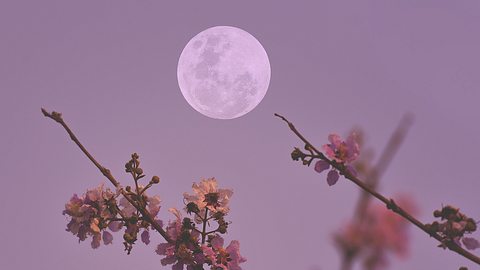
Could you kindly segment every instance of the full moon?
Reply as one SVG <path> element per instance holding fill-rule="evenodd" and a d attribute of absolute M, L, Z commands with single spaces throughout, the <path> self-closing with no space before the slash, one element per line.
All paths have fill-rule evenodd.
<path fill-rule="evenodd" d="M 242 116 L 254 109 L 261 101 L 267 92 L 271 74 L 270 64 L 266 51 L 257 39 L 247 32 L 239 28 L 227 26 L 216 26 L 205 30 L 196 35 L 187 43 L 180 56 L 177 71 L 177 76 L 180 89 L 185 99 L 195 110 L 208 117 L 219 119 L 232 119 Z"/>

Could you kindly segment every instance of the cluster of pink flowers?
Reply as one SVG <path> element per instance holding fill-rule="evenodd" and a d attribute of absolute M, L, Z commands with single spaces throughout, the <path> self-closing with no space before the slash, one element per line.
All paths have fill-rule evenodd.
<path fill-rule="evenodd" d="M 470 218 L 464 214 L 460 212 L 458 208 L 448 205 L 439 210 L 435 210 L 433 214 L 435 218 L 440 218 L 440 222 L 436 221 L 426 226 L 434 233 L 438 233 L 444 238 L 444 242 L 439 247 L 446 247 L 449 242 L 453 242 L 460 246 L 465 245 L 466 248 L 472 250 L 480 248 L 480 242 L 474 238 L 464 236 L 467 234 L 471 234 L 477 230 L 477 224 L 474 219 Z"/>
<path fill-rule="evenodd" d="M 100 246 L 102 239 L 105 245 L 112 243 L 113 238 L 110 232 L 105 229 L 108 228 L 112 231 L 116 231 L 118 227 L 110 223 L 116 216 L 116 210 L 113 209 L 114 202 L 116 199 L 116 195 L 108 189 L 104 189 L 103 184 L 98 187 L 88 191 L 80 197 L 75 193 L 69 201 L 68 201 L 62 214 L 72 217 L 70 221 L 67 225 L 67 230 L 78 237 L 79 241 L 84 241 L 88 236 L 92 236 L 92 240 L 91 244 L 92 248 L 96 248 Z"/>
<path fill-rule="evenodd" d="M 402 258 L 408 254 L 408 241 L 409 243 L 408 231 L 409 223 L 405 219 L 381 205 L 380 204 L 370 205 L 363 217 L 355 220 L 345 226 L 340 232 L 335 235 L 336 246 L 341 249 L 343 254 L 348 254 L 351 259 L 356 258 L 361 260 L 367 269 L 384 269 L 388 262 L 388 255 L 392 254 Z M 402 207 L 411 213 L 415 213 L 415 207 L 412 201 L 407 197 L 400 197 L 398 201 Z"/>
<path fill-rule="evenodd" d="M 92 240 L 91 244 L 92 248 L 98 248 L 102 240 L 105 245 L 111 244 L 113 240 L 113 235 L 109 232 L 116 232 L 125 227 L 124 238 L 127 252 L 131 250 L 131 246 L 137 239 L 137 235 L 142 228 L 141 240 L 146 244 L 150 243 L 149 236 L 149 224 L 140 218 L 134 206 L 123 197 L 118 200 L 119 193 L 113 193 L 109 188 L 105 189 L 103 184 L 96 188 L 89 190 L 81 196 L 74 194 L 65 206 L 63 213 L 71 218 L 67 226 L 67 230 L 78 237 L 80 241 L 84 241 L 88 236 L 92 236 Z M 158 213 L 160 208 L 160 198 L 156 196 L 149 197 L 145 192 L 142 195 L 147 204 L 147 208 L 154 218 Z M 158 219 L 157 222 L 162 223 Z"/>
<path fill-rule="evenodd" d="M 220 212 L 226 215 L 229 211 L 229 201 L 233 194 L 233 191 L 230 189 L 219 189 L 217 182 L 215 178 L 209 178 L 207 179 L 202 179 L 199 184 L 195 183 L 192 186 L 194 194 L 184 193 L 184 199 L 189 203 L 194 203 L 199 209 L 203 214 L 207 208 L 212 213 Z"/>
<path fill-rule="evenodd" d="M 224 239 L 218 234 L 209 235 L 208 239 L 204 244 L 200 244 L 200 233 L 193 229 L 188 229 L 192 224 L 188 225 L 184 224 L 190 220 L 188 219 L 182 221 L 180 213 L 177 209 L 171 209 L 169 210 L 178 218 L 167 225 L 167 232 L 169 236 L 173 241 L 172 243 L 162 243 L 157 246 L 156 253 L 165 256 L 161 261 L 162 266 L 172 264 L 172 270 L 181 270 L 185 268 L 189 270 L 204 269 L 203 266 L 205 264 L 209 265 L 212 270 L 241 270 L 240 264 L 247 261 L 240 254 L 240 245 L 238 241 L 234 240 L 226 247 L 224 247 Z"/>
<path fill-rule="evenodd" d="M 210 238 L 208 245 L 202 245 L 202 250 L 206 260 L 212 269 L 235 270 L 241 270 L 239 264 L 245 262 L 246 259 L 240 255 L 240 250 L 239 252 L 240 245 L 238 241 L 236 240 L 231 241 L 227 247 L 224 247 L 224 240 L 221 236 L 217 234 Z"/>
<path fill-rule="evenodd" d="M 149 223 L 142 219 L 140 214 L 134 206 L 123 196 L 119 201 L 119 208 L 122 214 L 122 218 L 128 222 L 122 222 L 126 228 L 124 236 L 124 244 L 127 251 L 131 250 L 132 246 L 137 239 L 137 236 L 141 229 L 143 230 L 140 236 L 142 242 L 147 245 L 150 243 L 150 233 L 151 227 Z M 162 226 L 163 222 L 156 218 L 160 210 L 160 203 L 161 201 L 159 195 L 152 196 L 148 196 L 146 192 L 143 192 L 141 202 L 145 202 L 146 208 L 152 217 L 154 217 L 156 222 Z M 139 190 L 142 190 L 144 187 L 139 184 Z"/>
<path fill-rule="evenodd" d="M 182 218 L 180 211 L 174 208 L 168 210 L 175 215 L 176 219 L 170 222 L 165 230 L 172 241 L 167 243 L 162 243 L 158 245 L 156 250 L 157 254 L 165 256 L 161 261 L 162 265 L 172 265 L 172 270 L 182 270 L 185 266 L 187 270 L 204 269 L 203 265 L 207 265 L 213 270 L 241 270 L 240 264 L 247 260 L 240 255 L 240 246 L 238 241 L 234 240 L 226 247 L 224 247 L 224 239 L 219 235 L 227 233 L 228 223 L 224 218 L 228 213 L 230 209 L 228 204 L 233 192 L 231 189 L 219 189 L 216 179 L 210 178 L 201 180 L 200 184 L 194 183 L 192 187 L 193 194 L 184 193 L 184 200 L 186 204 L 185 211 L 189 214 L 194 215 L 193 222 L 191 218 L 186 217 Z M 217 223 L 216 229 L 207 231 L 207 227 L 212 222 Z M 196 224 L 200 224 L 202 227 L 198 229 Z"/>
<path fill-rule="evenodd" d="M 184 193 L 185 210 L 188 215 L 194 215 L 193 218 L 183 217 L 179 210 L 172 208 L 168 210 L 175 215 L 175 219 L 169 222 L 165 229 L 167 243 L 162 243 L 157 246 L 156 253 L 165 257 L 160 260 L 162 265 L 172 265 L 172 270 L 196 270 L 205 269 L 204 265 L 213 270 L 241 270 L 240 264 L 247 260 L 239 254 L 239 241 L 233 240 L 228 246 L 224 247 L 224 240 L 220 235 L 227 232 L 229 222 L 225 221 L 225 216 L 230 212 L 229 201 L 233 194 L 232 189 L 219 189 L 216 179 L 210 178 L 193 184 L 193 194 Z M 155 175 L 146 187 L 140 185 L 136 182 L 144 176 L 139 166 L 138 155 L 135 154 L 126 166 L 127 172 L 131 173 L 135 181 L 135 189 L 128 187 L 123 191 L 119 190 L 115 193 L 101 185 L 94 189 L 89 190 L 81 196 L 75 194 L 65 206 L 63 214 L 70 217 L 66 230 L 78 237 L 79 241 L 84 241 L 88 237 L 92 237 L 91 247 L 95 248 L 99 247 L 102 240 L 105 245 L 112 243 L 113 239 L 111 232 L 116 232 L 124 228 L 123 238 L 126 252 L 130 253 L 139 233 L 141 241 L 148 245 L 150 241 L 150 231 L 153 227 L 137 207 L 147 210 L 156 223 L 163 227 L 161 220 L 155 219 L 159 212 L 161 199 L 157 196 L 147 196 L 146 189 L 160 180 Z M 211 228 L 215 224 L 215 229 Z"/>
<path fill-rule="evenodd" d="M 193 230 L 192 229 L 191 222 L 188 218 L 183 222 L 180 212 L 174 208 L 168 210 L 176 216 L 175 221 L 170 221 L 166 229 L 166 231 L 172 242 L 168 243 L 162 243 L 157 246 L 156 253 L 165 257 L 161 259 L 161 264 L 165 266 L 171 264 L 173 270 L 182 270 L 186 265 L 188 270 L 193 270 L 204 264 L 203 255 L 198 247 L 199 233 Z"/>
<path fill-rule="evenodd" d="M 325 152 L 326 156 L 335 162 L 344 165 L 350 173 L 355 174 L 355 171 L 351 165 L 351 164 L 359 155 L 360 150 L 359 145 L 356 140 L 356 136 L 353 132 L 347 139 L 346 141 L 343 141 L 339 135 L 335 134 L 330 134 L 328 138 L 330 142 L 329 144 L 326 144 L 322 147 Z M 327 182 L 330 186 L 335 184 L 339 178 L 339 173 L 334 167 L 327 173 Z M 329 169 L 331 164 L 325 160 L 320 160 L 316 162 L 314 170 L 320 173 Z"/>

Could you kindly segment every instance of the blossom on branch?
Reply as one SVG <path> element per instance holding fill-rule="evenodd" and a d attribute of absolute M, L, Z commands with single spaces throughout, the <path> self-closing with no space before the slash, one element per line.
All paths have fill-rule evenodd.
<path fill-rule="evenodd" d="M 331 159 L 339 163 L 350 163 L 354 161 L 358 157 L 359 153 L 359 146 L 356 140 L 356 135 L 357 134 L 353 133 L 348 136 L 346 141 L 342 141 L 341 137 L 337 134 L 331 134 L 327 137 L 331 144 L 326 144 L 322 146 L 323 150 L 324 150 L 326 155 Z"/>
<path fill-rule="evenodd" d="M 205 244 L 206 239 L 217 233 L 225 234 L 229 223 L 224 220 L 224 216 L 229 212 L 228 202 L 234 192 L 229 189 L 218 189 L 215 178 L 203 180 L 199 185 L 193 184 L 194 195 L 185 194 L 186 208 L 188 214 L 194 214 L 201 220 L 202 226 L 200 231 L 190 218 L 182 218 L 178 210 L 171 209 L 177 220 L 169 223 L 165 231 L 161 221 L 155 218 L 160 210 L 160 198 L 156 196 L 150 197 L 146 195 L 146 190 L 160 182 L 160 178 L 154 175 L 144 187 L 139 183 L 145 176 L 141 167 L 138 153 L 133 153 L 130 160 L 125 164 L 125 172 L 132 176 L 135 186 L 126 186 L 124 190 L 122 186 L 114 177 L 109 169 L 101 165 L 88 151 L 82 144 L 64 121 L 61 114 L 54 111 L 50 113 L 42 108 L 42 114 L 60 124 L 66 131 L 74 142 L 111 183 L 117 190 L 116 194 L 100 186 L 79 197 L 76 193 L 65 206 L 63 214 L 72 217 L 66 229 L 79 237 L 79 241 L 84 241 L 88 236 L 92 236 L 92 247 L 97 249 L 103 237 L 104 244 L 111 244 L 114 238 L 106 229 L 115 232 L 126 226 L 124 241 L 125 249 L 129 254 L 137 238 L 138 233 L 142 228 L 141 239 L 146 244 L 150 243 L 150 228 L 155 230 L 168 242 L 157 245 L 156 253 L 166 256 L 161 261 L 162 265 L 172 264 L 172 270 L 183 270 L 185 265 L 188 270 L 204 270 L 203 264 L 209 264 L 212 270 L 242 270 L 238 265 L 246 260 L 239 253 L 239 241 L 234 241 L 225 249 L 219 246 L 216 251 L 212 249 L 213 253 L 225 250 L 227 255 L 221 263 L 223 267 L 215 267 L 219 262 L 207 261 L 201 246 Z M 218 223 L 217 229 L 208 228 L 213 223 Z M 123 196 L 120 203 L 116 200 L 119 195 Z"/>
<path fill-rule="evenodd" d="M 191 218 L 186 217 L 182 218 L 180 211 L 174 208 L 168 209 L 177 218 L 169 223 L 166 232 L 171 241 L 159 244 L 156 250 L 157 254 L 164 256 L 161 260 L 162 265 L 172 265 L 172 270 L 196 270 L 205 269 L 203 265 L 208 265 L 211 270 L 243 270 L 239 265 L 247 260 L 240 255 L 239 249 L 240 245 L 238 241 L 234 240 L 226 247 L 224 247 L 224 239 L 218 234 L 226 234 L 229 222 L 225 221 L 225 217 L 229 210 L 228 204 L 233 192 L 231 189 L 218 189 L 217 182 L 214 178 L 209 178 L 193 184 L 193 194 L 184 193 L 185 210 L 189 215 L 193 215 L 193 223 Z"/>
<path fill-rule="evenodd" d="M 197 231 L 193 230 L 193 225 L 188 217 L 182 220 L 180 212 L 174 208 L 170 208 L 169 211 L 177 217 L 174 221 L 170 221 L 166 229 L 166 231 L 172 242 L 168 243 L 162 243 L 157 246 L 156 253 L 165 257 L 161 259 L 161 263 L 163 266 L 172 264 L 172 270 L 183 270 L 185 265 L 187 270 L 194 270 L 204 263 L 204 257 L 198 244 L 199 235 Z"/>
<path fill-rule="evenodd" d="M 156 217 L 158 214 L 160 210 L 160 203 L 161 201 L 159 196 L 157 195 L 152 196 L 148 196 L 146 192 L 143 192 L 141 196 L 142 196 L 142 200 L 146 205 L 146 209 L 148 210 L 152 217 Z M 122 212 L 124 216 L 130 217 L 134 215 L 137 211 L 137 210 L 125 197 L 121 197 L 119 201 L 119 205 Z M 140 184 L 139 189 L 143 189 L 143 185 L 142 187 Z"/>
<path fill-rule="evenodd" d="M 427 228 L 432 231 L 432 233 L 439 233 L 443 238 L 442 244 L 438 246 L 440 247 L 446 248 L 450 243 L 454 243 L 459 246 L 465 245 L 466 248 L 470 250 L 480 248 L 480 243 L 477 239 L 470 237 L 466 237 L 465 235 L 473 233 L 477 230 L 477 224 L 474 219 L 470 218 L 461 212 L 455 207 L 448 205 L 439 210 L 435 210 L 433 214 L 435 218 L 440 218 L 440 222 L 436 221 L 430 224 L 427 224 Z"/>
<path fill-rule="evenodd" d="M 211 265 L 212 269 L 235 270 L 241 270 L 243 269 L 238 265 L 246 261 L 245 258 L 241 256 L 239 248 L 241 247 L 238 241 L 234 240 L 226 247 L 224 247 L 224 239 L 219 235 L 214 235 L 209 241 L 209 245 L 202 245 L 202 250 L 207 262 Z"/>
<path fill-rule="evenodd" d="M 187 203 L 194 202 L 200 211 L 207 209 L 213 213 L 220 212 L 226 215 L 230 210 L 228 205 L 229 201 L 233 194 L 233 191 L 230 189 L 219 189 L 217 181 L 215 178 L 210 178 L 206 179 L 202 179 L 199 184 L 195 183 L 192 186 L 194 194 L 184 193 L 184 198 Z"/>
<path fill-rule="evenodd" d="M 328 138 L 330 143 L 322 146 L 326 156 L 335 162 L 345 166 L 346 170 L 350 173 L 355 175 L 356 173 L 351 163 L 356 160 L 359 155 L 360 149 L 359 145 L 356 140 L 356 136 L 354 132 L 350 135 L 349 135 L 346 141 L 342 141 L 341 137 L 336 134 L 330 134 Z M 335 184 L 338 180 L 340 175 L 336 168 L 332 168 L 327 175 L 327 183 L 331 186 Z M 320 173 L 330 168 L 330 163 L 326 160 L 319 159 L 315 164 L 314 168 L 316 172 Z"/>
<path fill-rule="evenodd" d="M 80 197 L 75 193 L 66 204 L 63 214 L 72 218 L 67 225 L 67 230 L 79 238 L 79 242 L 86 240 L 87 237 L 91 236 L 92 240 L 91 244 L 92 248 L 98 248 L 102 239 L 105 245 L 112 243 L 113 238 L 111 234 L 105 230 L 116 216 L 116 211 L 113 206 L 117 196 L 109 189 L 104 189 L 103 184 L 94 189 L 87 190 L 87 192 Z"/>

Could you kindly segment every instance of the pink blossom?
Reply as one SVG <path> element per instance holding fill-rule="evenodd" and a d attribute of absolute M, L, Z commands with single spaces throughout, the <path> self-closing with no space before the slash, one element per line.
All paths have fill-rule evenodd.
<path fill-rule="evenodd" d="M 164 265 L 172 264 L 176 262 L 177 260 L 177 258 L 175 256 L 175 246 L 174 244 L 166 243 L 162 243 L 157 246 L 156 253 L 160 255 L 164 255 L 166 257 L 162 259 L 161 260 L 161 264 Z"/>
<path fill-rule="evenodd" d="M 142 192 L 144 193 L 142 194 L 145 199 L 147 203 L 147 209 L 154 218 L 159 213 L 161 200 L 158 195 L 152 196 L 148 196 L 146 192 Z M 135 214 L 137 210 L 125 197 L 123 197 L 119 200 L 119 204 L 121 208 L 122 213 L 126 216 L 129 217 Z M 140 190 L 144 188 L 140 184 L 139 188 Z"/>
<path fill-rule="evenodd" d="M 166 229 L 167 234 L 172 241 L 171 243 L 162 243 L 157 246 L 156 253 L 160 255 L 164 255 L 165 257 L 161 259 L 161 264 L 165 266 L 166 265 L 172 264 L 172 269 L 175 270 L 177 269 L 182 270 L 185 265 L 187 266 L 187 270 L 192 269 L 192 264 L 199 263 L 195 260 L 200 259 L 200 257 L 194 255 L 192 249 L 194 247 L 182 241 L 185 240 L 179 236 L 182 234 L 182 220 L 180 212 L 174 208 L 170 208 L 169 211 L 176 216 L 176 220 L 170 221 Z M 192 237 L 196 238 L 199 234 L 193 234 L 192 232 Z"/>
<path fill-rule="evenodd" d="M 119 201 L 120 209 L 122 212 L 124 216 L 129 217 L 133 216 L 136 211 L 136 209 L 125 197 L 121 197 Z"/>
<path fill-rule="evenodd" d="M 207 245 L 203 245 L 201 246 L 202 250 L 203 254 L 204 254 L 205 258 L 211 262 L 212 262 L 212 266 L 216 266 L 216 254 L 212 247 L 208 247 Z"/>
<path fill-rule="evenodd" d="M 157 216 L 158 213 L 160 209 L 160 203 L 161 201 L 159 196 L 157 195 L 153 196 L 147 197 L 147 203 L 148 201 L 147 209 L 153 217 Z M 147 195 L 144 192 L 145 196 Z"/>
<path fill-rule="evenodd" d="M 167 227 L 166 231 L 170 238 L 175 241 L 177 239 L 181 232 L 182 223 L 181 220 L 181 215 L 179 211 L 175 208 L 170 208 L 168 211 L 175 215 L 176 219 L 175 221 L 170 221 Z"/>
<path fill-rule="evenodd" d="M 360 148 L 356 141 L 356 137 L 355 132 L 348 136 L 346 141 L 342 141 L 341 137 L 336 134 L 330 134 L 328 138 L 331 143 L 323 145 L 323 148 L 327 157 L 334 160 L 339 163 L 350 163 L 354 161 L 358 157 Z"/>
<path fill-rule="evenodd" d="M 224 240 L 221 236 L 217 235 L 210 241 L 210 245 L 208 246 L 203 245 L 202 250 L 205 257 L 209 262 L 213 269 L 234 270 L 243 270 L 239 265 L 242 263 L 246 262 L 246 259 L 240 255 L 240 245 L 238 241 L 234 240 L 225 248 L 223 247 L 224 243 Z"/>
<path fill-rule="evenodd" d="M 207 179 L 202 179 L 199 184 L 195 183 L 192 186 L 194 194 L 184 193 L 184 198 L 187 203 L 192 202 L 196 204 L 200 210 L 209 209 L 212 213 L 219 212 L 226 214 L 229 212 L 229 201 L 233 194 L 233 191 L 230 189 L 219 189 L 217 186 L 217 182 L 215 178 L 209 178 Z"/>
<path fill-rule="evenodd" d="M 71 217 L 70 221 L 67 225 L 67 230 L 78 237 L 80 241 L 84 241 L 88 236 L 92 236 L 92 240 L 91 244 L 92 248 L 99 248 L 102 238 L 101 232 L 106 228 L 108 223 L 107 220 L 116 217 L 110 210 L 106 202 L 109 200 L 115 200 L 115 194 L 108 189 L 104 189 L 103 184 L 93 189 L 87 190 L 87 192 L 81 196 L 74 194 L 70 200 L 66 204 L 63 214 Z M 104 234 L 108 238 L 103 240 L 105 245 L 111 243 L 110 234 Z"/>
<path fill-rule="evenodd" d="M 121 222 L 117 221 L 113 221 L 109 223 L 108 227 L 112 232 L 116 232 L 120 230 L 123 226 L 123 224 Z"/>
<path fill-rule="evenodd" d="M 475 249 L 480 247 L 480 242 L 473 238 L 464 236 L 477 230 L 477 224 L 474 219 L 470 218 L 459 210 L 461 209 L 449 205 L 442 206 L 442 209 L 433 211 L 434 217 L 441 218 L 440 222 L 436 221 L 427 225 L 429 229 L 443 237 L 444 239 L 440 247 L 446 248 L 449 241 L 452 241 L 461 247 L 463 243 L 467 249 Z"/>
<path fill-rule="evenodd" d="M 216 236 L 211 240 L 211 244 L 214 249 L 218 249 L 222 248 L 224 244 L 224 238 L 218 235 Z"/>
<path fill-rule="evenodd" d="M 242 268 L 238 265 L 242 263 L 246 262 L 246 258 L 242 257 L 240 253 L 240 245 L 239 241 L 235 240 L 234 240 L 227 246 L 226 251 L 229 253 L 231 261 L 228 262 L 228 269 L 231 270 L 242 270 Z"/>
<path fill-rule="evenodd" d="M 353 132 L 347 139 L 346 141 L 342 141 L 341 137 L 336 134 L 330 134 L 328 138 L 331 144 L 326 144 L 322 147 L 327 157 L 338 163 L 344 164 L 347 172 L 353 175 L 356 175 L 356 172 L 353 167 L 350 163 L 354 161 L 359 155 L 359 145 L 356 141 L 356 136 Z M 336 168 L 332 168 L 328 173 L 327 178 L 327 183 L 331 186 L 337 183 L 339 177 L 339 173 Z M 330 163 L 326 160 L 320 160 L 316 162 L 314 170 L 319 173 L 320 173 L 330 168 Z"/>

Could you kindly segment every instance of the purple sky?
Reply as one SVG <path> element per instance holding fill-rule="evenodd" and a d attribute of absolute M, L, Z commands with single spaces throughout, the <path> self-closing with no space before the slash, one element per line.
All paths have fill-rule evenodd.
<path fill-rule="evenodd" d="M 280 270 L 305 269 L 317 265 L 324 269 L 338 269 L 339 259 L 331 243 L 331 233 L 351 216 L 358 190 L 352 183 L 342 180 L 334 187 L 328 187 L 324 176 L 291 161 L 288 153 L 299 142 L 283 123 L 272 116 L 274 112 L 285 114 L 312 141 L 322 145 L 331 131 L 344 134 L 356 125 L 364 127 L 370 137 L 368 143 L 380 151 L 403 114 L 409 111 L 415 115 L 415 123 L 402 147 L 381 183 L 381 190 L 389 196 L 401 191 L 413 194 L 422 211 L 418 218 L 431 222 L 431 212 L 442 204 L 453 203 L 475 219 L 480 219 L 479 203 L 480 173 L 478 169 L 480 101 L 480 1 L 417 0 L 385 1 L 169 1 L 4 1 L 0 3 L 0 69 L 1 169 L 2 173 L 0 269 L 83 269 L 160 269 L 160 257 L 152 251 L 161 238 L 155 236 L 150 246 L 136 245 L 131 256 L 124 255 L 120 234 L 115 236 L 114 245 L 92 250 L 87 242 L 78 244 L 75 237 L 65 231 L 66 218 L 60 214 L 70 196 L 105 181 L 59 126 L 41 115 L 40 107 L 60 111 L 89 150 L 126 185 L 130 180 L 122 169 L 132 152 L 139 152 L 147 175 L 159 174 L 163 182 L 154 189 L 163 199 L 161 215 L 165 219 L 171 218 L 165 209 L 182 206 L 181 194 L 202 177 L 216 176 L 222 186 L 234 188 L 229 239 L 240 239 L 242 252 L 248 259 L 244 270 Z M 218 25 L 232 25 L 248 31 L 262 43 L 270 57 L 272 74 L 269 91 L 260 105 L 246 116 L 232 120 L 214 120 L 199 114 L 186 103 L 177 85 L 177 60 L 184 45 L 201 30 Z M 405 261 L 396 261 L 392 269 L 457 269 L 462 265 L 475 267 L 460 256 L 436 247 L 435 241 L 417 230 L 411 230 L 413 238 L 410 258 Z"/>

